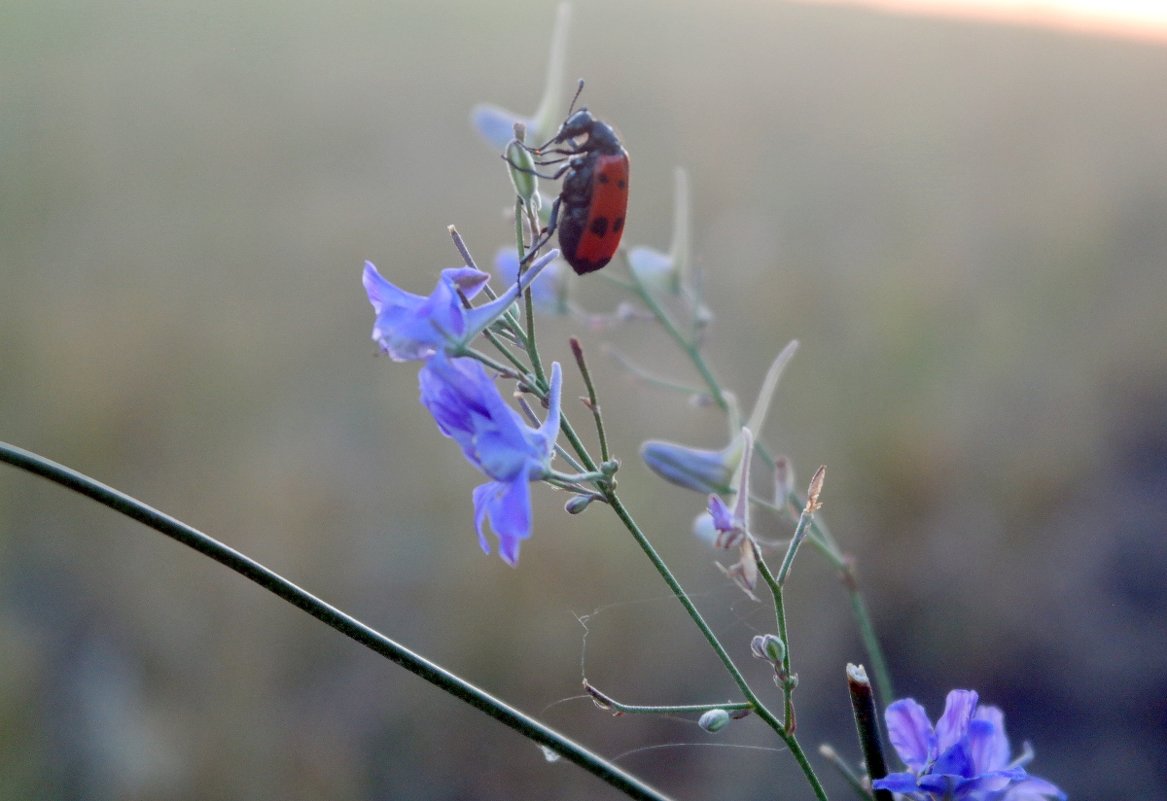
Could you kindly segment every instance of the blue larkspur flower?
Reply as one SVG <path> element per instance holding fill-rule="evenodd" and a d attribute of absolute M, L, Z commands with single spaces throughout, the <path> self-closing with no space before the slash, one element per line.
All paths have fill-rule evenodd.
<path fill-rule="evenodd" d="M 514 281 L 503 294 L 494 301 L 474 308 L 466 308 L 461 298 L 471 299 L 479 293 L 489 280 L 490 274 L 468 267 L 443 269 L 438 282 L 430 296 L 421 296 L 404 291 L 383 277 L 371 262 L 364 263 L 363 284 L 376 316 L 371 338 L 396 362 L 426 359 L 443 350 L 457 350 L 504 312 L 519 295 L 557 255 L 558 251 L 552 250 L 535 261 L 523 275 L 521 284 Z"/>
<path fill-rule="evenodd" d="M 885 714 L 889 740 L 909 771 L 891 774 L 873 782 L 873 788 L 890 790 L 914 801 L 1041 801 L 1045 799 L 1066 799 L 1066 795 L 1049 781 L 1027 774 L 1022 766 L 1033 755 L 1027 754 L 1012 761 L 1002 712 L 998 707 L 978 705 L 978 693 L 968 690 L 953 690 L 948 694 L 944 711 L 933 727 L 922 706 L 912 699 L 902 699 L 890 704 Z"/>
<path fill-rule="evenodd" d="M 430 411 L 443 434 L 455 440 L 468 460 L 491 480 L 473 491 L 476 526 L 481 547 L 488 554 L 491 549 L 483 526 L 487 519 L 498 542 L 500 556 L 510 565 L 517 564 L 521 542 L 531 535 L 532 514 L 529 482 L 544 478 L 550 469 L 560 417 L 561 370 L 557 362 L 552 365 L 547 417 L 539 428 L 530 428 L 515 410 L 505 402 L 493 381 L 479 362 L 468 358 L 450 358 L 440 351 L 426 362 L 419 374 L 421 402 Z"/>
<path fill-rule="evenodd" d="M 455 268 L 443 270 L 433 292 L 427 297 L 406 292 L 382 277 L 372 262 L 366 262 L 363 274 L 364 287 L 376 314 L 372 337 L 395 362 L 428 358 L 445 346 L 445 342 L 459 338 L 466 331 L 465 311 L 459 297 L 459 291 L 468 299 L 476 296 L 490 278 L 488 274 L 469 268 Z"/>

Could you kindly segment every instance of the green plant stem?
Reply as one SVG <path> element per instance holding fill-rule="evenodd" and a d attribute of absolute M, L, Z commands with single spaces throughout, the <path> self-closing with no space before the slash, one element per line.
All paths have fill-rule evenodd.
<path fill-rule="evenodd" d="M 834 749 L 827 745 L 822 745 L 819 750 L 821 755 L 832 765 L 858 798 L 868 801 L 873 799 L 872 791 L 865 787 L 863 781 Z"/>
<path fill-rule="evenodd" d="M 806 507 L 800 516 L 782 563 L 776 577 L 777 585 L 783 586 L 787 578 L 797 551 L 808 531 L 813 513 Z"/>
<path fill-rule="evenodd" d="M 526 330 L 526 342 L 527 352 L 540 387 L 546 387 L 546 378 L 536 344 L 535 323 L 532 292 L 529 285 L 524 293 Z M 523 213 L 526 205 L 521 198 L 516 196 L 515 216 L 516 220 L 516 234 L 520 274 L 530 267 L 524 267 L 525 254 L 522 231 L 523 225 Z M 533 237 L 538 235 L 533 231 Z"/>
<path fill-rule="evenodd" d="M 474 359 L 486 367 L 500 375 L 511 377 L 521 380 L 527 380 L 527 367 L 519 360 L 510 358 L 508 352 L 504 349 L 500 349 L 516 369 L 511 369 L 487 355 L 472 348 L 466 347 L 456 354 Z"/>
<path fill-rule="evenodd" d="M 608 482 L 597 482 L 597 489 L 615 512 L 710 645 L 743 695 L 749 707 L 783 739 L 806 776 L 819 801 L 827 801 L 826 793 L 795 736 L 762 702 L 750 686 L 703 617 Z M 567 419 L 564 415 L 561 419 L 561 430 L 588 470 L 597 469 L 595 464 Z M 768 567 L 762 562 L 763 573 L 773 588 L 778 589 L 775 598 L 781 636 L 786 643 L 785 618 L 781 605 L 781 591 Z M 788 688 L 784 688 L 787 706 L 786 721 L 792 721 L 792 708 Z M 788 646 L 786 664 L 789 669 L 789 650 Z"/>
<path fill-rule="evenodd" d="M 497 334 L 489 330 L 483 332 L 488 341 L 513 365 L 520 374 L 525 374 L 527 371 L 527 366 L 516 356 L 511 351 Z M 487 364 L 484 358 L 475 355 L 473 351 L 466 353 Z"/>
<path fill-rule="evenodd" d="M 784 702 L 784 730 L 792 735 L 796 728 L 796 721 L 793 703 L 793 676 L 791 664 L 791 653 L 792 649 L 789 637 L 784 605 L 784 595 L 781 585 L 774 584 L 771 588 L 774 592 L 774 604 L 779 638 L 785 646 L 783 654 L 780 678 Z"/>
<path fill-rule="evenodd" d="M 715 404 L 723 411 L 729 411 L 729 404 L 719 383 L 695 344 L 683 334 L 660 304 L 632 269 L 625 255 L 625 262 L 628 267 L 628 272 L 632 277 L 632 282 L 637 294 L 694 365 L 705 383 Z"/>
<path fill-rule="evenodd" d="M 769 717 L 773 720 L 773 715 L 766 710 L 714 633 L 666 564 L 652 545 L 615 492 L 603 489 L 601 490 L 621 521 L 647 556 L 670 590 L 682 605 L 690 617 L 707 640 L 745 698 L 753 704 L 763 719 Z M 775 718 L 774 723 L 780 725 Z"/>
<path fill-rule="evenodd" d="M 607 694 L 600 691 L 585 680 L 584 685 L 585 690 L 601 708 L 608 709 L 620 714 L 694 714 L 719 709 L 727 711 L 753 711 L 753 706 L 748 702 L 739 702 L 661 706 L 625 704 L 617 701 Z"/>
<path fill-rule="evenodd" d="M 843 582 L 849 594 L 855 620 L 870 663 L 877 699 L 885 706 L 895 698 L 891 675 L 864 597 L 859 587 L 852 567 L 849 563 L 843 571 Z"/>
<path fill-rule="evenodd" d="M 852 568 L 842 556 L 826 528 L 813 521 L 811 525 L 818 537 L 810 537 L 813 544 L 839 569 L 843 571 L 853 610 L 872 668 L 872 672 L 877 692 L 887 703 L 894 697 L 889 671 L 865 602 Z M 694 365 L 704 380 L 714 401 L 722 409 L 728 411 L 729 407 L 722 389 L 696 346 L 678 328 L 631 268 L 627 265 L 632 281 L 630 286 L 646 305 Z M 758 453 L 773 466 L 773 461 L 762 442 L 757 444 Z M 801 509 L 806 501 L 796 493 L 791 493 Z M 792 548 L 788 557 L 794 557 Z"/>
<path fill-rule="evenodd" d="M 819 801 L 827 801 L 826 793 L 799 742 L 796 735 L 796 720 L 792 695 L 794 686 L 791 665 L 791 648 L 787 628 L 782 588 L 775 583 L 771 588 L 776 590 L 774 597 L 776 614 L 778 621 L 779 637 L 786 646 L 784 656 L 781 683 L 784 700 L 784 724 L 779 734 L 795 758 L 816 795 Z"/>
<path fill-rule="evenodd" d="M 603 489 L 603 493 L 619 518 L 648 557 L 670 590 L 679 601 L 708 642 L 755 713 L 781 737 L 795 756 L 820 801 L 828 801 L 825 792 L 795 738 L 784 730 L 784 724 L 762 703 L 682 587 L 643 533 L 617 495 L 609 489 Z"/>
<path fill-rule="evenodd" d="M 859 582 L 853 562 L 840 552 L 828 529 L 813 517 L 810 522 L 807 541 L 823 555 L 833 567 L 840 571 L 840 578 L 848 594 L 853 613 L 870 665 L 871 675 L 877 696 L 885 705 L 895 698 L 890 672 L 863 594 Z M 807 500 L 795 491 L 788 496 L 788 502 L 798 508 L 804 508 Z M 756 503 L 779 512 L 788 512 L 763 499 L 752 498 Z"/>
<path fill-rule="evenodd" d="M 789 640 L 784 604 L 783 588 L 761 556 L 755 543 L 754 550 L 760 573 L 772 593 L 779 636 L 785 646 L 779 678 L 784 700 L 784 717 L 783 726 L 779 733 L 800 766 L 820 801 L 826 801 L 825 791 L 811 765 L 796 736 L 796 720 L 793 702 L 794 678 L 791 665 L 791 644 Z"/>
<path fill-rule="evenodd" d="M 592 412 L 597 432 L 597 436 L 601 452 L 601 458 L 603 462 L 609 461 L 610 455 L 601 410 L 591 375 L 583 352 L 582 345 L 576 337 L 570 337 L 570 346 L 585 384 L 588 394 L 588 406 Z"/>
<path fill-rule="evenodd" d="M 362 645 L 368 648 L 586 770 L 632 798 L 650 801 L 669 801 L 668 797 L 578 744 L 441 667 L 427 660 L 305 591 L 257 562 L 195 529 L 123 493 L 69 468 L 7 443 L 0 443 L 0 460 L 84 495 L 189 547 L 236 572 Z"/>
<path fill-rule="evenodd" d="M 784 645 L 781 671 L 779 673 L 779 681 L 784 701 L 784 720 L 780 729 L 775 729 L 788 747 L 802 769 L 804 774 L 820 801 L 826 801 L 825 791 L 796 737 L 796 721 L 792 695 L 794 687 L 791 663 L 791 647 L 787 627 L 782 584 L 774 575 L 763 558 L 756 541 L 751 538 L 756 563 L 760 574 L 767 585 L 773 597 L 778 635 Z"/>
<path fill-rule="evenodd" d="M 792 734 L 795 728 L 794 712 L 792 696 L 793 686 L 789 680 L 792 675 L 791 660 L 791 646 L 788 635 L 784 604 L 783 585 L 776 578 L 763 558 L 756 541 L 751 540 L 756 564 L 763 579 L 771 593 L 773 600 L 778 636 L 784 645 L 781 668 L 779 675 L 784 701 L 784 712 L 783 731 Z"/>

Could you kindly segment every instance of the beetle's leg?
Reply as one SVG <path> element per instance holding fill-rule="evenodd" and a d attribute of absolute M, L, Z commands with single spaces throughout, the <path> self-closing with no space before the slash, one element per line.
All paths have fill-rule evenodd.
<path fill-rule="evenodd" d="M 554 149 L 539 149 L 532 151 L 533 155 L 540 157 L 546 154 L 554 154 L 563 156 L 566 158 L 586 152 L 579 148 L 556 148 Z M 549 160 L 541 163 L 549 163 Z"/>
<path fill-rule="evenodd" d="M 567 153 L 565 152 L 560 158 L 548 159 L 541 159 L 535 162 L 540 166 L 545 166 L 555 164 L 560 164 L 571 159 L 576 154 Z M 561 151 L 552 151 L 556 153 Z"/>
<path fill-rule="evenodd" d="M 544 247 L 554 234 L 557 228 L 559 211 L 562 198 L 557 196 L 551 207 L 548 225 L 542 231 L 531 244 L 526 255 L 520 264 L 520 268 L 529 263 L 542 247 Z"/>
<path fill-rule="evenodd" d="M 509 166 L 515 170 L 526 174 L 530 174 L 548 180 L 558 180 L 571 165 L 566 165 L 558 169 L 555 173 L 550 175 L 538 172 L 537 170 L 527 168 L 516 164 L 505 154 L 500 154 L 500 158 L 508 163 Z M 556 161 L 548 163 L 558 163 Z"/>

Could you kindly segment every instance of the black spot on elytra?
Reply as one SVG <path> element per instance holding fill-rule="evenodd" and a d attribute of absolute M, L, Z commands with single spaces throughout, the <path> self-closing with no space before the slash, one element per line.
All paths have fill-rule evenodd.
<path fill-rule="evenodd" d="M 598 184 L 599 183 L 605 184 L 609 182 L 609 176 L 601 172 L 597 177 Z"/>
<path fill-rule="evenodd" d="M 614 220 L 612 227 L 612 231 L 614 234 L 618 234 L 621 232 L 624 222 L 624 217 L 619 217 Z"/>
<path fill-rule="evenodd" d="M 624 179 L 620 179 L 617 183 L 617 187 L 622 190 L 626 189 L 627 185 L 626 181 Z"/>
<path fill-rule="evenodd" d="M 592 222 L 589 229 L 592 234 L 602 239 L 607 233 L 609 224 L 607 217 L 596 217 Z"/>

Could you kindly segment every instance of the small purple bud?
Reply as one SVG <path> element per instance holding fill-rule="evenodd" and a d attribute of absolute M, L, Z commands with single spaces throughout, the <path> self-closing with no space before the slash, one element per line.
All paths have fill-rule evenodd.
<path fill-rule="evenodd" d="M 698 725 L 707 732 L 713 733 L 718 731 L 725 727 L 732 719 L 729 713 L 723 709 L 713 709 L 705 712 L 701 715 L 698 721 Z"/>
<path fill-rule="evenodd" d="M 568 500 L 565 504 L 565 511 L 573 515 L 582 513 L 595 499 L 594 495 L 588 494 L 586 495 L 575 495 Z"/>

